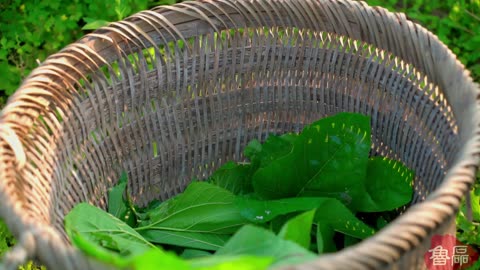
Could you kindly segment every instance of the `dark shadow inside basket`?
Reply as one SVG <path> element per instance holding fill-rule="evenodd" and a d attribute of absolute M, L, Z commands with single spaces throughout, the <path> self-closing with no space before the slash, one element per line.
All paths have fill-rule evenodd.
<path fill-rule="evenodd" d="M 204 179 L 223 163 L 230 160 L 243 160 L 242 149 L 252 139 L 264 140 L 268 135 L 301 130 L 304 125 L 323 117 L 344 111 L 364 113 L 372 118 L 372 155 L 379 154 L 402 161 L 416 171 L 414 203 L 424 200 L 439 184 L 458 152 L 456 125 L 449 106 L 440 90 L 415 68 L 399 59 L 370 45 L 339 36 L 293 28 L 286 28 L 282 30 L 246 29 L 201 35 L 182 42 L 172 42 L 160 48 L 160 52 L 151 54 L 151 49 L 130 52 L 130 60 L 112 62 L 110 68 L 104 68 L 88 75 L 77 86 L 78 92 L 71 101 L 69 114 L 61 120 L 63 134 L 58 138 L 62 147 L 58 147 L 55 154 L 53 202 L 49 211 L 51 220 L 59 230 L 63 232 L 63 216 L 77 203 L 85 200 L 106 208 L 106 190 L 117 182 L 121 171 L 127 171 L 129 176 L 129 191 L 136 203 L 142 206 L 154 199 L 166 199 L 182 191 L 192 178 Z"/>

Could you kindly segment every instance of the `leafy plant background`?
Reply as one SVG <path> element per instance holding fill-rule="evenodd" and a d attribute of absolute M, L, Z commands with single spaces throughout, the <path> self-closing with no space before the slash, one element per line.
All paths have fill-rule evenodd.
<path fill-rule="evenodd" d="M 107 0 L 103 1 L 87 0 L 53 0 L 48 2 L 33 0 L 5 0 L 0 2 L 0 83 L 0 106 L 16 90 L 23 79 L 36 67 L 49 56 L 93 29 L 103 25 L 107 22 L 119 20 L 141 10 L 164 4 L 173 4 L 182 0 Z M 459 57 L 460 61 L 472 71 L 472 75 L 476 81 L 480 80 L 480 48 L 480 0 L 367 0 L 368 4 L 382 6 L 392 11 L 403 12 L 411 19 L 423 25 L 433 32 Z"/>
<path fill-rule="evenodd" d="M 0 2 L 0 82 L 0 94 L 2 102 L 16 90 L 23 79 L 36 67 L 50 55 L 57 52 L 68 44 L 73 42 L 85 34 L 109 21 L 120 20 L 136 12 L 162 4 L 174 4 L 176 0 L 162 0 L 158 1 L 144 0 L 106 0 L 102 1 L 88 0 L 75 0 L 71 1 L 63 0 L 42 1 L 34 0 L 5 0 Z"/>
<path fill-rule="evenodd" d="M 92 30 L 97 28 L 108 22 L 122 19 L 138 11 L 159 5 L 173 4 L 182 0 L 106 0 L 102 1 L 90 0 L 55 0 L 49 1 L 27 0 L 5 0 L 0 2 L 0 108 L 4 105 L 9 96 L 13 94 L 25 77 L 36 67 L 50 55 L 58 51 L 68 44 L 73 42 Z M 461 62 L 470 70 L 475 81 L 480 82 L 480 33 L 480 0 L 367 0 L 368 4 L 376 6 L 381 6 L 393 11 L 406 13 L 408 18 L 419 23 L 437 35 L 458 57 Z M 480 243 L 478 220 L 466 225 L 463 219 L 462 228 L 460 237 L 471 242 L 478 247 Z M 4 226 L 0 226 L 0 254 L 6 250 L 14 241 Z M 479 196 L 478 188 L 472 195 Z M 31 263 L 24 269 L 33 269 Z"/>

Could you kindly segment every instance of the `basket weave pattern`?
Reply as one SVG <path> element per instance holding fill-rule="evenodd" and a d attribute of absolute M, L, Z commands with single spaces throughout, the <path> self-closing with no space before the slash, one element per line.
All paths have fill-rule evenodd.
<path fill-rule="evenodd" d="M 463 196 L 473 182 L 480 152 L 478 87 L 451 52 L 431 33 L 407 20 L 403 14 L 396 14 L 355 1 L 311 0 L 207 0 L 160 7 L 142 12 L 98 30 L 50 57 L 25 80 L 0 115 L 0 213 L 20 243 L 4 258 L 8 268 L 29 258 L 37 258 L 51 269 L 103 269 L 108 267 L 83 255 L 69 244 L 63 228 L 63 218 L 76 203 L 87 201 L 106 208 L 106 190 L 115 184 L 123 169 L 129 173 L 129 191 L 137 204 L 144 205 L 155 198 L 166 199 L 182 191 L 192 178 L 205 178 L 226 160 L 243 160 L 242 149 L 250 139 L 264 140 L 268 135 L 301 130 L 304 125 L 322 117 L 344 111 L 358 112 L 372 116 L 372 155 L 380 154 L 403 161 L 416 172 L 414 203 L 401 217 L 375 236 L 353 247 L 289 269 L 411 269 L 423 267 L 423 255 L 429 244 L 429 236 L 447 231 Z"/>

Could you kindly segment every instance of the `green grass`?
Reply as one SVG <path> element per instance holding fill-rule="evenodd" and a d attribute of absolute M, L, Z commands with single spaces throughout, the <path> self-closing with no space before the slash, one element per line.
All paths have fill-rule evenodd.
<path fill-rule="evenodd" d="M 18 87 L 23 79 L 48 56 L 58 51 L 68 44 L 73 42 L 93 29 L 107 22 L 121 19 L 135 12 L 161 4 L 173 4 L 177 0 L 105 0 L 101 1 L 91 0 L 54 0 L 46 2 L 31 0 L 5 0 L 0 2 L 0 107 L 5 103 L 7 99 Z M 408 18 L 421 24 L 434 33 L 457 55 L 459 59 L 472 72 L 472 76 L 478 83 L 480 76 L 480 0 L 370 0 L 366 1 L 371 5 L 377 5 L 385 7 L 392 11 L 407 13 Z M 465 207 L 462 206 L 457 222 L 459 228 L 457 237 L 466 243 L 479 247 L 480 243 L 479 228 L 480 221 L 478 207 L 473 215 L 474 219 L 470 222 L 466 217 Z M 6 251 L 15 242 L 4 225 L 0 222 L 0 254 Z M 472 194 L 477 202 L 480 195 L 480 185 L 477 180 L 477 186 L 473 189 Z M 22 269 L 38 269 L 30 262 Z"/>

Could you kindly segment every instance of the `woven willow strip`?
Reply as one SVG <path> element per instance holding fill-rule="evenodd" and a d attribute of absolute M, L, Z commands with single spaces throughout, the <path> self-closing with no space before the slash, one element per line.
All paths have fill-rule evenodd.
<path fill-rule="evenodd" d="M 193 177 L 203 179 L 227 160 L 243 160 L 242 149 L 250 139 L 264 140 L 268 135 L 301 130 L 304 125 L 322 117 L 344 111 L 358 112 L 370 115 L 372 120 L 372 155 L 380 154 L 401 160 L 416 171 L 413 205 L 389 226 L 373 237 L 341 252 L 321 256 L 315 261 L 287 269 L 420 269 L 424 267 L 423 257 L 432 235 L 446 232 L 454 217 L 461 198 L 473 182 L 480 152 L 478 87 L 452 53 L 431 33 L 407 20 L 403 14 L 390 13 L 381 8 L 372 8 L 361 2 L 342 0 L 207 0 L 160 7 L 139 13 L 89 34 L 50 57 L 25 80 L 0 114 L 0 213 L 20 243 L 4 258 L 8 269 L 29 258 L 36 258 L 50 269 L 104 269 L 108 267 L 86 257 L 70 245 L 63 228 L 63 218 L 76 203 L 87 201 L 106 208 L 106 190 L 115 184 L 121 172 L 127 170 L 130 180 L 129 191 L 137 204 L 144 205 L 156 198 L 166 199 L 182 191 Z"/>

